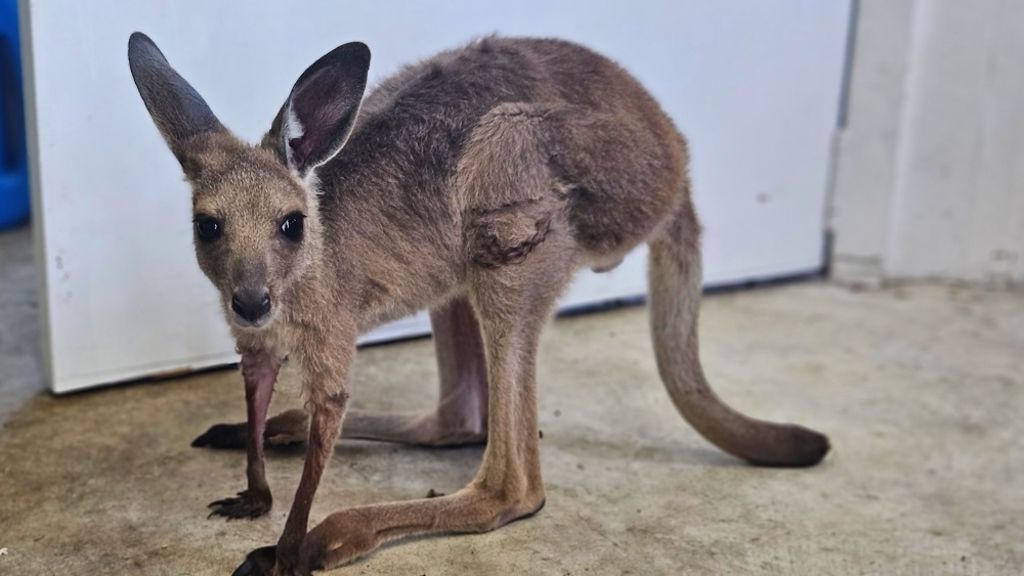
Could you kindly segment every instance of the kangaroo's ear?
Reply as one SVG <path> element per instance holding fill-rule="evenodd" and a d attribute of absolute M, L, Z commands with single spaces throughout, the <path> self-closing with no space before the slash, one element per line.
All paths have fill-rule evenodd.
<path fill-rule="evenodd" d="M 351 42 L 338 47 L 322 57 L 304 71 L 295 84 L 282 110 L 280 131 L 281 145 L 288 167 L 304 177 L 315 167 L 328 161 L 341 149 L 353 129 L 366 85 L 371 54 L 368 47 L 360 42 Z"/>
<path fill-rule="evenodd" d="M 128 55 L 131 72 L 142 99 L 160 132 L 186 172 L 191 175 L 195 168 L 195 155 L 201 151 L 189 148 L 190 141 L 195 145 L 195 137 L 203 134 L 226 131 L 203 99 L 170 65 L 155 43 L 143 33 L 135 32 L 129 37 Z"/>

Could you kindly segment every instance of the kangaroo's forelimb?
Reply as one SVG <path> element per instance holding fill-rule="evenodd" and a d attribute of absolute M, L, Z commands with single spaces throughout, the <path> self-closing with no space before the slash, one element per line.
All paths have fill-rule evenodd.
<path fill-rule="evenodd" d="M 266 514 L 272 506 L 272 495 L 265 475 L 264 452 L 264 433 L 266 416 L 281 363 L 281 359 L 272 352 L 264 349 L 242 351 L 241 370 L 245 386 L 247 413 L 246 439 L 247 457 L 247 488 L 234 497 L 226 498 L 210 503 L 211 514 L 230 518 L 255 518 Z"/>

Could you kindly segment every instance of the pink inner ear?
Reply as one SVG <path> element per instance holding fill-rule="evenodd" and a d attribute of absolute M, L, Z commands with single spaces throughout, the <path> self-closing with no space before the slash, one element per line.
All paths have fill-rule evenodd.
<path fill-rule="evenodd" d="M 302 138 L 293 138 L 288 140 L 288 145 L 291 150 L 291 156 L 295 164 L 299 166 L 303 164 L 305 159 L 301 151 Z"/>
<path fill-rule="evenodd" d="M 304 132 L 301 136 L 288 140 L 293 160 L 297 166 L 301 166 L 327 152 L 336 144 L 333 140 L 337 139 L 347 124 L 351 123 L 353 114 L 358 105 L 362 93 L 355 94 L 344 76 L 331 74 L 331 70 L 320 70 L 304 81 L 302 85 L 296 88 L 291 101 L 292 110 L 302 125 Z"/>

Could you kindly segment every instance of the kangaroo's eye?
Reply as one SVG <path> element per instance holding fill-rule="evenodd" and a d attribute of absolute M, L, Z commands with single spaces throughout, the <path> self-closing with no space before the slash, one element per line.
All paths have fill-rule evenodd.
<path fill-rule="evenodd" d="M 197 235 L 203 242 L 209 242 L 217 239 L 222 234 L 222 224 L 215 218 L 203 215 L 199 215 L 194 218 L 194 228 Z"/>
<path fill-rule="evenodd" d="M 303 238 L 304 220 L 305 216 L 297 211 L 286 216 L 282 221 L 280 228 L 281 233 L 287 238 L 292 241 L 299 241 Z"/>

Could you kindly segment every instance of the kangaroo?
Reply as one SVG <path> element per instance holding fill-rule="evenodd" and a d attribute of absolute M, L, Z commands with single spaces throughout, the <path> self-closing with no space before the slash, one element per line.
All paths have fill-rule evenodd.
<path fill-rule="evenodd" d="M 752 419 L 730 408 L 710 389 L 699 362 L 697 328 L 701 289 L 700 227 L 691 201 L 686 140 L 646 90 L 619 65 L 579 45 L 552 39 L 488 37 L 405 68 L 365 95 L 370 58 L 369 47 L 357 41 L 341 45 L 312 64 L 299 77 L 259 145 L 247 145 L 231 134 L 146 35 L 134 32 L 128 44 L 129 65 L 141 98 L 192 187 L 195 250 L 200 268 L 217 288 L 239 351 L 247 405 L 247 424 L 214 426 L 195 445 L 247 448 L 247 488 L 236 497 L 213 502 L 214 515 L 255 518 L 269 511 L 273 500 L 264 474 L 264 442 L 306 440 L 305 464 L 285 526 L 276 545 L 253 550 L 234 573 L 238 575 L 296 575 L 349 563 L 393 539 L 428 534 L 489 531 L 539 511 L 546 503 L 539 458 L 535 364 L 539 335 L 563 290 L 579 268 L 610 269 L 642 241 L 648 243 L 650 316 L 659 373 L 677 410 L 702 436 L 722 450 L 758 466 L 816 465 L 830 449 L 827 437 L 810 429 Z M 338 436 L 436 446 L 486 442 L 482 465 L 470 485 L 448 496 L 340 509 L 307 532 L 313 495 Z M 440 401 L 436 409 L 418 415 L 347 411 L 357 335 L 382 323 L 425 308 L 430 309 L 440 375 Z M 306 408 L 266 420 L 275 379 L 286 354 L 300 364 Z"/>

